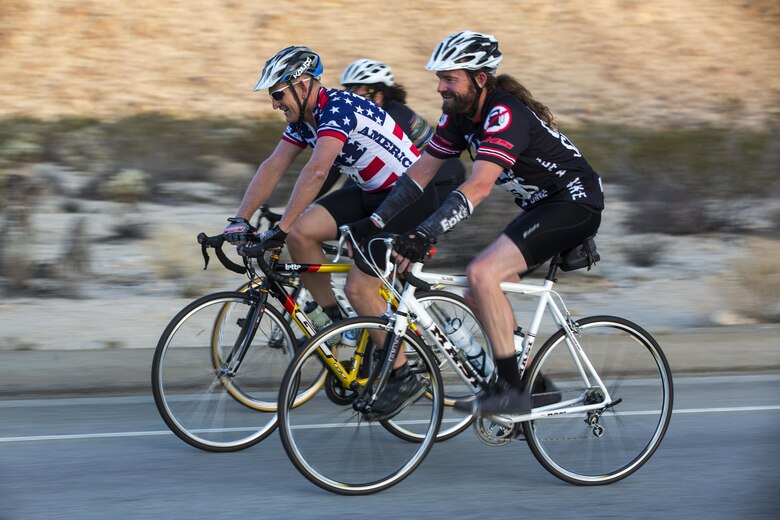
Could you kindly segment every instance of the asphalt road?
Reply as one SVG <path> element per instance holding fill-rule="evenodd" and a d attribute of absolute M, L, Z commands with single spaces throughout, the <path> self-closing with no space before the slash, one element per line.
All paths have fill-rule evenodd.
<path fill-rule="evenodd" d="M 258 445 L 239 453 L 215 454 L 193 449 L 168 432 L 149 395 L 63 398 L 59 399 L 7 399 L 0 402 L 0 520 L 32 519 L 93 519 L 334 518 L 364 514 L 371 518 L 697 518 L 718 519 L 775 518 L 780 502 L 780 374 L 682 377 L 675 380 L 675 414 L 664 442 L 651 460 L 635 474 L 618 483 L 599 487 L 577 487 L 564 483 L 544 471 L 522 441 L 495 449 L 480 442 L 470 430 L 447 442 L 437 445 L 415 474 L 384 493 L 363 497 L 342 497 L 320 490 L 302 477 L 288 461 L 276 433 Z"/>

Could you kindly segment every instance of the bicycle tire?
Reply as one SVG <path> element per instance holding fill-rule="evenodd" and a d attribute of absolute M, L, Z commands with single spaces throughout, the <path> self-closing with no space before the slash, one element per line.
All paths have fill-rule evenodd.
<path fill-rule="evenodd" d="M 157 344 L 152 365 L 152 388 L 156 406 L 166 424 L 180 439 L 197 448 L 213 452 L 228 452 L 241 450 L 258 443 L 273 432 L 277 425 L 276 404 L 281 375 L 293 357 L 295 340 L 290 327 L 276 309 L 266 306 L 257 326 L 251 345 L 235 375 L 219 374 L 219 368 L 246 323 L 241 321 L 257 302 L 245 293 L 230 291 L 204 296 L 184 307 L 169 323 Z M 282 342 L 270 347 L 267 340 L 272 328 L 283 332 Z"/>
<path fill-rule="evenodd" d="M 441 426 L 437 435 L 437 443 L 450 439 L 472 426 L 475 416 L 456 411 L 452 408 L 456 400 L 465 399 L 475 395 L 472 387 L 466 384 L 453 366 L 436 345 L 429 345 L 439 360 L 439 367 L 444 385 L 444 413 Z M 462 296 L 450 292 L 437 290 L 432 290 L 416 293 L 415 299 L 426 307 L 429 313 L 441 330 L 444 330 L 444 318 L 460 318 L 463 326 L 469 331 L 492 359 L 492 349 L 487 335 Z M 412 442 L 420 442 L 420 436 L 391 420 L 383 421 L 383 426 L 396 435 L 405 440 Z"/>
<path fill-rule="evenodd" d="M 396 484 L 413 472 L 424 459 L 434 444 L 442 416 L 443 402 L 443 388 L 436 357 L 428 346 L 409 328 L 404 336 L 402 347 L 415 353 L 409 366 L 427 386 L 430 397 L 418 397 L 416 401 L 401 409 L 393 419 L 409 428 L 417 427 L 422 438 L 421 442 L 410 443 L 400 439 L 341 400 L 333 400 L 323 392 L 305 403 L 293 403 L 300 383 L 323 367 L 318 348 L 328 340 L 352 328 L 360 329 L 365 334 L 372 330 L 384 332 L 389 331 L 387 318 L 356 317 L 339 322 L 322 330 L 298 353 L 285 374 L 279 394 L 279 433 L 286 453 L 296 468 L 312 483 L 331 492 L 346 495 L 363 495 L 379 492 Z"/>
<path fill-rule="evenodd" d="M 522 423 L 525 437 L 534 456 L 548 472 L 567 482 L 579 485 L 601 485 L 616 482 L 632 474 L 648 461 L 661 443 L 671 420 L 673 404 L 673 385 L 671 369 L 665 356 L 655 339 L 635 323 L 614 316 L 594 316 L 578 320 L 577 340 L 604 384 L 613 404 L 595 411 L 572 414 L 555 414 L 542 419 Z M 581 402 L 597 404 L 605 397 L 593 378 L 587 385 L 578 374 L 563 330 L 559 330 L 544 343 L 527 370 L 526 387 L 550 391 L 550 380 L 561 394 L 562 401 L 555 410 L 565 409 L 563 402 L 571 398 Z"/>

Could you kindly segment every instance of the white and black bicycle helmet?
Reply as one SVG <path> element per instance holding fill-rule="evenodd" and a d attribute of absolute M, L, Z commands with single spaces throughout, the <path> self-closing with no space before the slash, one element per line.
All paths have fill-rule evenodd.
<path fill-rule="evenodd" d="M 322 61 L 319 55 L 306 46 L 290 46 L 280 51 L 267 61 L 258 81 L 253 90 L 256 91 L 268 88 L 282 82 L 293 82 L 305 74 L 311 75 L 318 80 L 323 71 Z"/>
<path fill-rule="evenodd" d="M 366 58 L 363 58 L 355 61 L 346 67 L 341 76 L 340 83 L 345 86 L 350 85 L 362 85 L 383 84 L 387 86 L 395 86 L 392 72 L 389 66 L 384 63 Z"/>
<path fill-rule="evenodd" d="M 432 71 L 443 71 L 463 69 L 473 71 L 486 70 L 493 74 L 502 60 L 502 55 L 498 47 L 498 43 L 494 36 L 470 31 L 461 31 L 448 36 L 437 45 L 425 68 Z"/>

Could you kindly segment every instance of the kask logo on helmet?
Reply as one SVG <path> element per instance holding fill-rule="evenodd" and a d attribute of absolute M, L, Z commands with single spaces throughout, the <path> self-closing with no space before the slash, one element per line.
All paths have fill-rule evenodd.
<path fill-rule="evenodd" d="M 312 56 L 308 57 L 307 58 L 304 62 L 297 70 L 293 72 L 292 76 L 295 80 L 296 79 L 302 75 L 308 68 L 311 64 L 313 60 Z"/>

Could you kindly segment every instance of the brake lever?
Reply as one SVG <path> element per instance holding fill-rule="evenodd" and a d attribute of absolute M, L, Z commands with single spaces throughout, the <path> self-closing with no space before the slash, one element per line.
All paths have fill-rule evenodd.
<path fill-rule="evenodd" d="M 343 225 L 339 227 L 340 235 L 338 243 L 338 250 L 332 262 L 337 264 L 340 259 L 342 252 L 342 248 L 344 243 L 349 235 L 351 231 L 348 225 Z"/>

